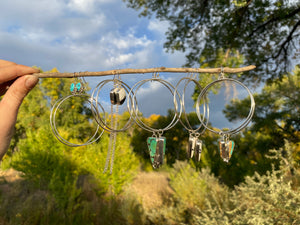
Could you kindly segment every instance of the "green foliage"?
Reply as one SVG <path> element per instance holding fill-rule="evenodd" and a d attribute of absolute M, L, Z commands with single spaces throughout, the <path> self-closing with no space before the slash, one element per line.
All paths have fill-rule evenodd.
<path fill-rule="evenodd" d="M 36 202 L 35 204 L 43 208 L 50 207 L 50 212 L 45 214 L 39 209 L 35 215 L 39 220 L 51 220 L 44 224 L 54 224 L 55 218 L 63 217 L 56 222 L 63 224 L 80 224 L 88 222 L 98 224 L 107 224 L 111 217 L 115 217 L 114 224 L 124 223 L 126 217 L 130 217 L 130 211 L 127 216 L 122 214 L 122 205 L 130 204 L 118 197 L 122 192 L 124 186 L 130 182 L 137 172 L 139 164 L 129 145 L 129 141 L 125 134 L 119 136 L 117 141 L 114 168 L 113 175 L 108 173 L 103 174 L 103 170 L 108 146 L 108 138 L 106 134 L 100 143 L 87 147 L 75 148 L 66 147 L 55 139 L 47 125 L 34 132 L 27 131 L 27 138 L 20 141 L 18 146 L 20 151 L 14 154 L 12 158 L 3 163 L 17 170 L 22 172 L 27 181 L 34 185 L 35 189 L 48 192 L 51 202 Z M 17 211 L 27 220 L 29 215 L 22 211 Z M 133 201 L 131 201 L 132 213 L 137 209 Z M 25 202 L 23 207 L 29 207 Z M 52 214 L 55 208 L 58 211 Z"/>
<path fill-rule="evenodd" d="M 165 204 L 158 209 L 154 209 L 149 212 L 145 212 L 148 224 L 297 224 L 300 222 L 299 209 L 300 196 L 299 187 L 300 169 L 298 164 L 296 164 L 292 156 L 295 147 L 286 142 L 285 147 L 278 150 L 270 150 L 270 157 L 274 160 L 278 161 L 280 165 L 277 169 L 274 165 L 272 170 L 264 175 L 260 175 L 257 173 L 251 177 L 247 177 L 245 182 L 231 189 L 220 183 L 216 177 L 212 175 L 208 169 L 202 169 L 199 173 L 187 163 L 178 161 L 170 171 L 170 184 L 175 193 L 167 199 L 165 199 Z"/>
<path fill-rule="evenodd" d="M 128 200 L 118 196 L 113 196 L 110 198 L 103 198 L 98 197 L 94 190 L 95 187 L 85 179 L 81 187 L 81 193 L 76 200 L 76 203 L 72 204 L 70 202 L 68 210 L 63 210 L 54 197 L 47 191 L 38 189 L 32 185 L 30 181 L 26 180 L 10 183 L 5 194 L 1 196 L 0 213 L 0 223 L 3 224 L 17 225 L 21 224 L 28 225 L 38 225 L 42 224 L 46 225 L 65 224 L 72 224 L 76 225 L 87 224 L 103 225 L 110 224 L 142 224 L 142 212 L 135 200 Z M 72 193 L 68 193 L 69 197 Z"/>
<path fill-rule="evenodd" d="M 271 158 L 280 161 L 280 166 L 277 170 L 274 165 L 271 171 L 262 176 L 257 173 L 252 177 L 247 177 L 245 183 L 238 186 L 233 194 L 233 199 L 236 203 L 235 210 L 231 212 L 235 217 L 233 221 L 237 224 L 253 223 L 270 224 L 295 224 L 300 223 L 300 211 L 299 207 L 300 197 L 299 186 L 293 186 L 292 183 L 295 178 L 299 180 L 299 164 L 295 164 L 291 154 L 293 150 L 294 146 L 286 142 L 284 148 L 277 150 L 270 150 Z"/>
<path fill-rule="evenodd" d="M 106 135 L 102 136 L 99 144 L 95 145 L 88 146 L 86 150 L 85 149 L 83 153 L 80 149 L 73 151 L 73 157 L 75 161 L 82 161 L 83 166 L 86 171 L 94 176 L 98 180 L 99 180 L 104 187 L 104 191 L 112 194 L 117 195 L 121 193 L 124 185 L 131 181 L 136 174 L 139 168 L 139 163 L 138 159 L 132 151 L 132 149 L 130 146 L 130 141 L 126 133 L 118 133 L 117 136 L 116 148 L 115 152 L 113 168 L 113 172 L 114 173 L 110 174 L 110 166 L 107 172 L 103 174 L 103 171 L 107 155 L 108 148 L 109 142 L 109 137 Z"/>
<path fill-rule="evenodd" d="M 219 49 L 216 51 L 215 60 L 213 61 L 208 61 L 204 56 L 200 57 L 200 62 L 201 68 L 216 67 L 216 68 L 221 66 L 233 68 L 242 66 L 244 62 L 244 57 L 240 54 L 238 50 L 228 50 L 224 51 L 223 49 Z M 218 79 L 219 75 L 220 74 L 218 74 L 199 73 L 199 79 L 198 81 L 202 89 L 207 85 L 212 82 Z M 200 91 L 198 86 L 196 86 L 192 97 L 194 101 L 196 101 L 200 93 Z M 210 89 L 213 93 L 217 94 L 220 88 L 220 85 L 213 85 L 215 86 Z M 230 76 L 230 78 L 237 78 L 235 77 L 241 78 L 241 74 L 235 74 Z"/>
<path fill-rule="evenodd" d="M 201 63 L 215 64 L 218 60 L 219 49 L 228 50 L 236 50 L 245 57 L 245 64 L 252 64 L 257 66 L 256 70 L 249 73 L 247 77 L 240 78 L 253 81 L 270 80 L 280 77 L 283 73 L 289 72 L 289 61 L 299 59 L 299 42 L 300 8 L 299 1 L 245 0 L 226 1 L 212 0 L 187 1 L 171 0 L 167 1 L 155 0 L 124 0 L 128 7 L 141 11 L 140 16 L 154 16 L 160 20 L 168 21 L 169 25 L 164 46 L 168 51 L 179 51 L 186 52 L 187 65 L 192 65 L 198 62 L 201 57 L 205 57 L 205 62 L 201 61 Z M 217 66 L 223 65 L 222 63 Z"/>
<path fill-rule="evenodd" d="M 30 186 L 28 195 L 24 196 L 23 202 L 17 201 L 10 203 L 7 198 L 1 198 L 4 207 L 0 209 L 0 214 L 11 224 L 126 224 L 126 219 L 140 211 L 132 199 L 129 203 L 120 197 L 126 185 L 132 180 L 139 168 L 139 162 L 130 145 L 130 137 L 125 133 L 118 133 L 117 139 L 113 174 L 103 173 L 108 147 L 109 137 L 105 132 L 100 140 L 92 145 L 78 148 L 72 148 L 64 145 L 57 140 L 50 129 L 49 118 L 51 105 L 59 98 L 69 95 L 69 89 L 72 79 L 42 79 L 39 84 L 25 99 L 20 109 L 15 136 L 11 147 L 14 153 L 6 155 L 1 164 L 2 168 L 13 168 L 23 173 L 24 182 Z M 76 143 L 84 141 L 86 137 L 90 137 L 90 130 L 95 127 L 89 105 L 85 105 L 87 98 L 71 98 L 70 101 L 66 101 L 58 111 L 56 122 L 58 131 L 63 134 L 66 139 Z M 37 199 L 32 192 L 41 192 L 41 200 Z M 128 114 L 120 115 L 121 123 L 128 118 Z M 34 203 L 36 212 L 30 215 L 29 210 Z M 10 213 L 5 213 L 6 208 L 12 209 Z M 123 207 L 127 207 L 129 211 L 125 214 Z M 139 219 L 137 218 L 129 224 L 133 224 Z M 21 187 L 15 187 L 19 190 L 23 191 Z M 110 221 L 113 216 L 114 220 Z"/>
<path fill-rule="evenodd" d="M 186 207 L 192 207 L 196 206 L 203 207 L 204 203 L 203 201 L 205 196 L 205 193 L 207 189 L 207 186 L 203 179 L 199 177 L 199 173 L 193 168 L 190 165 L 183 162 L 177 161 L 174 166 L 170 174 L 170 184 L 175 192 L 175 196 L 178 201 Z M 197 186 L 197 191 L 192 190 Z"/>
<path fill-rule="evenodd" d="M 299 69 L 297 66 L 293 73 L 283 76 L 282 81 L 279 80 L 270 85 L 266 85 L 262 90 L 261 94 L 255 94 L 256 110 L 252 120 L 252 126 L 245 130 L 241 135 L 235 136 L 234 140 L 236 141 L 237 145 L 236 150 L 233 155 L 231 166 L 235 165 L 233 170 L 240 171 L 244 171 L 246 175 L 252 175 L 256 171 L 262 174 L 271 169 L 271 165 L 273 160 L 265 157 L 265 156 L 269 149 L 284 147 L 284 140 L 287 140 L 291 143 L 296 144 L 300 142 L 299 129 L 299 111 L 300 99 L 299 84 L 300 76 Z M 243 100 L 234 102 L 226 107 L 225 114 L 230 121 L 240 118 L 241 112 L 248 110 L 250 99 L 248 98 Z M 299 147 L 292 154 L 299 164 Z"/>
<path fill-rule="evenodd" d="M 260 131 L 272 130 L 274 136 L 276 135 L 278 141 L 282 142 L 283 139 L 287 139 L 295 143 L 300 141 L 299 135 L 297 132 L 300 128 L 299 118 L 300 92 L 299 88 L 300 86 L 300 68 L 296 66 L 293 72 L 283 76 L 281 80 L 277 80 L 272 84 L 263 87 L 261 94 L 255 94 L 256 107 L 256 111 L 252 120 L 254 124 L 253 130 Z M 245 105 L 249 104 L 250 99 L 246 99 L 241 101 L 237 101 L 228 106 L 224 112 L 227 118 L 232 121 L 240 117 L 240 111 L 244 111 Z M 280 144 L 275 142 L 273 143 L 277 146 Z"/>

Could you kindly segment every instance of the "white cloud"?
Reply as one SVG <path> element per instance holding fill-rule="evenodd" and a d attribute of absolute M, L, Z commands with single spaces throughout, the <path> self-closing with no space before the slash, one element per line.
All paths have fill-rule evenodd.
<path fill-rule="evenodd" d="M 150 21 L 148 27 L 149 30 L 156 33 L 161 36 L 164 36 L 166 31 L 167 31 L 169 26 L 169 22 L 165 21 L 160 21 L 156 19 L 154 19 Z"/>
<path fill-rule="evenodd" d="M 84 13 L 91 13 L 93 10 L 95 1 L 93 0 L 70 0 L 68 4 L 67 5 L 70 10 L 75 11 L 76 11 Z"/>
<path fill-rule="evenodd" d="M 110 46 L 118 50 L 128 50 L 131 48 L 146 48 L 154 42 L 150 40 L 144 35 L 141 37 L 135 37 L 133 33 L 125 34 L 125 35 L 118 32 L 111 32 L 107 34 L 102 35 L 101 42 L 107 46 Z"/>
<path fill-rule="evenodd" d="M 120 67 L 129 66 L 138 68 L 144 67 L 168 66 L 179 62 L 182 66 L 181 58 L 175 54 L 171 55 L 164 52 L 162 44 L 164 40 L 162 36 L 153 35 L 166 30 L 166 23 L 154 20 L 139 19 L 136 12 L 117 1 L 103 0 L 74 0 L 68 1 L 54 0 L 50 2 L 47 0 L 31 0 L 27 1 L 19 0 L 12 0 L 1 3 L 0 14 L 0 32 L 6 35 L 1 36 L 2 44 L 6 46 L 6 52 L 1 49 L 1 54 L 5 59 L 5 55 L 11 55 L 15 51 L 26 50 L 30 49 L 39 54 L 32 54 L 27 51 L 26 55 L 32 55 L 32 58 L 21 59 L 22 55 L 15 54 L 15 58 L 29 62 L 29 65 L 39 65 L 48 68 L 59 66 L 62 71 L 72 70 L 73 71 L 82 66 L 87 66 L 86 70 L 90 70 L 113 67 Z M 67 60 L 57 60 L 61 55 Z M 59 55 L 55 57 L 51 54 L 55 52 Z M 35 57 L 35 55 L 43 55 L 43 57 Z M 10 41 L 14 39 L 14 43 Z M 46 48 L 49 53 L 47 55 Z M 50 58 L 52 60 L 44 60 Z M 53 63 L 51 66 L 49 62 Z"/>
<path fill-rule="evenodd" d="M 184 62 L 183 54 L 179 53 L 173 54 L 167 54 L 162 47 L 165 40 L 164 34 L 168 27 L 168 23 L 139 17 L 136 11 L 126 8 L 125 3 L 114 0 L 31 0 L 11 0 L 1 2 L 0 13 L 0 58 L 31 66 L 35 65 L 40 66 L 44 71 L 57 67 L 61 72 L 88 71 L 97 71 L 128 67 L 133 68 L 145 68 L 165 66 L 170 67 L 180 67 Z M 154 111 L 164 113 L 165 107 L 173 107 L 172 98 L 167 91 L 165 98 L 160 95 L 166 91 L 161 85 L 151 86 L 141 90 L 140 97 L 146 102 L 158 98 L 163 107 L 159 104 L 146 106 L 145 110 Z M 139 80 L 152 77 L 147 75 L 134 75 L 122 76 L 125 82 L 130 86 Z M 92 81 L 91 86 L 93 87 L 99 78 Z"/>

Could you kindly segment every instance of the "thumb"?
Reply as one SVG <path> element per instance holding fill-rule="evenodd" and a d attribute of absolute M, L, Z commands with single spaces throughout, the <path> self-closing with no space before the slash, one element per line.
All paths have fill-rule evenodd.
<path fill-rule="evenodd" d="M 26 75 L 28 76 L 24 76 L 20 77 L 16 80 L 14 82 L 9 88 L 0 103 L 0 110 L 1 116 L 5 116 L 6 113 L 6 117 L 0 117 L 3 118 L 7 118 L 7 120 L 11 122 L 13 118 L 13 117 L 17 117 L 18 110 L 24 98 L 29 92 L 37 83 L 38 82 L 38 78 L 34 76 L 30 75 Z"/>
<path fill-rule="evenodd" d="M 11 139 L 16 121 L 19 108 L 24 98 L 28 93 L 38 82 L 38 78 L 34 76 L 24 76 L 20 77 L 16 80 L 14 82 L 9 88 L 4 96 L 0 102 L 0 131 L 1 129 L 0 136 L 0 160 L 7 150 Z"/>

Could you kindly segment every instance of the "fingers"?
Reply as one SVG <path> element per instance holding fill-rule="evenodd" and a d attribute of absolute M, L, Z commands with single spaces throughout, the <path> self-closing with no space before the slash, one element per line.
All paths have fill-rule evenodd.
<path fill-rule="evenodd" d="M 18 109 L 22 102 L 24 98 L 29 92 L 37 83 L 38 82 L 38 78 L 34 76 L 28 75 L 27 76 L 23 76 L 17 79 L 10 87 L 7 91 L 0 103 L 0 112 L 1 110 L 8 114 L 7 116 L 9 117 L 11 116 L 16 117 L 16 115 L 18 111 Z M 5 117 L 0 117 L 3 118 L 7 118 Z"/>
<path fill-rule="evenodd" d="M 14 128 L 16 121 L 19 108 L 24 98 L 29 92 L 38 82 L 38 78 L 34 76 L 28 74 L 39 72 L 40 70 L 29 67 L 21 65 L 11 62 L 3 60 L 0 60 L 0 96 L 5 93 L 5 94 L 0 102 L 0 126 L 1 130 L 0 135 L 0 160 L 7 150 L 10 143 L 11 138 L 13 134 Z"/>
<path fill-rule="evenodd" d="M 18 110 L 24 98 L 29 92 L 38 82 L 38 78 L 34 76 L 29 75 L 23 76 L 15 80 L 5 94 L 0 102 L 0 126 L 1 130 L 0 135 L 0 160 L 7 150 L 10 143 L 11 138 L 13 134 L 14 128 L 17 118 Z"/>
<path fill-rule="evenodd" d="M 3 67 L 14 65 L 18 65 L 16 63 L 4 60 L 1 60 L 0 58 L 0 68 Z"/>
<path fill-rule="evenodd" d="M 1 67 L 0 68 L 0 83 L 3 83 L 14 79 L 18 77 L 23 75 L 35 73 L 40 72 L 38 71 L 40 70 L 36 69 L 22 65 L 7 65 L 9 66 Z"/>

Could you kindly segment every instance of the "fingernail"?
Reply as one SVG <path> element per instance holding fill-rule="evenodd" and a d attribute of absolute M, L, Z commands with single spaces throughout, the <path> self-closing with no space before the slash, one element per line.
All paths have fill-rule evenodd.
<path fill-rule="evenodd" d="M 31 89 L 37 84 L 39 79 L 37 78 L 39 77 L 33 76 L 27 76 L 25 82 L 25 84 L 26 88 Z"/>

